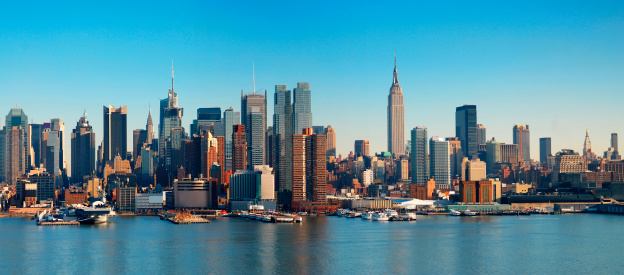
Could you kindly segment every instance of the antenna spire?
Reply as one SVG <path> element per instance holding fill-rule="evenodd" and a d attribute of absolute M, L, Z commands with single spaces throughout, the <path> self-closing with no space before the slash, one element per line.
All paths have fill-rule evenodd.
<path fill-rule="evenodd" d="M 255 93 L 255 63 L 252 62 L 252 69 L 253 85 L 253 93 Z"/>
<path fill-rule="evenodd" d="M 173 59 L 172 62 L 172 70 L 171 68 L 172 72 L 172 91 L 174 91 L 174 72 L 173 63 Z"/>

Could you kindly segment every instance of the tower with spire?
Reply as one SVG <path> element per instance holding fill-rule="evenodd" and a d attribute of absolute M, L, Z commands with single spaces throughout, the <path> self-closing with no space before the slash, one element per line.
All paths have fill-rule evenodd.
<path fill-rule="evenodd" d="M 393 154 L 394 158 L 405 154 L 404 121 L 404 107 L 402 89 L 399 84 L 396 63 L 396 53 L 395 55 L 393 77 L 393 81 L 388 96 L 387 119 L 388 151 Z"/>
<path fill-rule="evenodd" d="M 160 100 L 160 122 L 159 126 L 158 149 L 160 165 L 163 166 L 169 166 L 171 163 L 171 152 L 167 148 L 167 141 L 171 134 L 173 129 L 183 130 L 183 128 L 179 129 L 182 125 L 183 108 L 178 108 L 178 103 L 177 94 L 174 89 L 174 77 L 173 60 L 171 69 L 172 79 L 172 84 L 171 89 L 168 89 L 168 98 Z M 166 167 L 171 174 L 180 167 Z M 148 124 L 149 124 L 151 113 L 150 111 L 150 117 L 148 117 Z M 150 132 L 148 128 L 148 136 Z"/>
<path fill-rule="evenodd" d="M 151 108 L 150 106 L 149 111 L 146 126 L 147 135 L 147 139 L 146 142 L 151 145 L 153 140 L 155 136 L 154 129 L 153 121 L 151 113 Z"/>
<path fill-rule="evenodd" d="M 594 159 L 596 156 L 591 147 L 591 142 L 589 136 L 588 129 L 586 129 L 586 135 L 584 143 L 583 152 L 583 156 L 587 157 L 585 158 L 588 159 Z"/>

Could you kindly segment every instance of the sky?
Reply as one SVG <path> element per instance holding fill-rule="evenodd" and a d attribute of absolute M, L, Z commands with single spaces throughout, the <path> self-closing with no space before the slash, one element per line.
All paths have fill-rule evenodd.
<path fill-rule="evenodd" d="M 531 157 L 539 160 L 539 137 L 552 137 L 553 152 L 563 148 L 582 150 L 586 128 L 589 132 L 594 150 L 599 155 L 609 147 L 610 132 L 624 134 L 624 1 L 301 1 L 82 1 L 52 2 L 2 1 L 0 8 L 0 124 L 4 126 L 5 115 L 15 105 L 20 106 L 34 123 L 46 122 L 53 118 L 63 118 L 69 134 L 85 109 L 99 145 L 102 138 L 102 105 L 128 106 L 128 142 L 132 140 L 132 130 L 145 128 L 149 107 L 158 122 L 158 100 L 165 98 L 171 85 L 171 62 L 175 69 L 175 90 L 184 113 L 183 124 L 187 130 L 199 107 L 240 108 L 240 91 L 252 92 L 252 65 L 255 69 L 256 90 L 268 92 L 269 126 L 272 120 L 274 86 L 286 83 L 291 90 L 299 82 L 309 82 L 312 93 L 313 125 L 330 125 L 336 129 L 337 153 L 344 155 L 353 150 L 354 139 L 369 139 L 373 153 L 387 150 L 387 98 L 392 81 L 393 61 L 396 52 L 399 81 L 404 93 L 406 140 L 415 126 L 427 126 L 429 136 L 455 136 L 455 107 L 467 104 L 477 104 L 479 123 L 487 127 L 487 138 L 511 144 L 513 124 L 528 124 L 531 131 Z M 67 150 L 64 155 L 68 164 L 71 156 Z M 71 147 L 68 133 L 65 148 Z"/>

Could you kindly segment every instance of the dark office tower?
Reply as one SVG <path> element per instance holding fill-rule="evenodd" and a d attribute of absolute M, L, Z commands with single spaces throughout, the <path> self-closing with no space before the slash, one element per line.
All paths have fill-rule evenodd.
<path fill-rule="evenodd" d="M 486 144 L 486 127 L 481 124 L 478 124 L 477 127 L 477 144 L 479 145 Z"/>
<path fill-rule="evenodd" d="M 476 105 L 464 105 L 456 108 L 456 137 L 458 137 L 461 143 L 461 148 L 463 149 L 463 153 L 464 157 L 471 158 L 472 155 L 477 153 L 478 149 L 477 138 L 477 110 Z"/>
<path fill-rule="evenodd" d="M 57 118 L 52 118 L 50 124 L 50 130 L 52 131 L 56 131 L 58 132 L 59 140 L 59 154 L 58 156 L 59 160 L 58 160 L 60 168 L 65 172 L 64 169 L 64 165 L 65 161 L 64 156 L 65 149 L 64 144 L 65 131 L 65 127 L 63 119 Z"/>
<path fill-rule="evenodd" d="M 225 170 L 232 170 L 232 141 L 233 125 L 240 124 L 240 112 L 235 112 L 232 106 L 224 111 L 222 119 L 222 127 L 224 128 L 225 146 L 225 157 L 226 165 Z"/>
<path fill-rule="evenodd" d="M 370 156 L 370 151 L 369 153 L 370 147 L 369 140 L 355 140 L 355 144 L 354 149 L 355 156 Z"/>
<path fill-rule="evenodd" d="M 134 130 L 133 131 L 133 143 L 132 152 L 133 160 L 136 161 L 138 156 L 142 155 L 141 154 L 140 150 L 147 141 L 147 130 L 143 129 L 136 129 Z"/>
<path fill-rule="evenodd" d="M 58 184 L 62 173 L 61 168 L 62 163 L 61 162 L 61 138 L 62 136 L 61 131 L 56 130 L 52 130 L 52 128 L 46 128 L 44 131 L 43 138 L 45 146 L 45 157 L 44 161 L 47 172 L 56 176 L 57 182 Z"/>
<path fill-rule="evenodd" d="M 73 183 L 81 183 L 85 182 L 85 177 L 91 176 L 95 171 L 95 134 L 90 126 L 85 113 L 83 117 L 81 117 L 77 123 L 76 128 L 72 131 L 71 138 L 71 159 L 72 167 L 71 178 Z"/>
<path fill-rule="evenodd" d="M 427 128 L 423 126 L 419 126 L 414 128 L 411 132 L 411 151 L 410 155 L 411 169 L 411 180 L 413 184 L 425 185 L 429 179 L 429 173 L 430 171 L 429 166 L 428 147 L 427 132 Z"/>
<path fill-rule="evenodd" d="M 262 94 L 254 92 L 243 95 L 241 90 L 241 118 L 246 130 L 248 147 L 255 146 L 251 144 L 251 137 L 257 137 L 257 142 L 255 150 L 256 154 L 261 154 L 260 162 L 258 164 L 258 156 L 253 156 L 256 161 L 252 164 L 248 163 L 248 165 L 261 165 L 265 163 L 266 158 L 264 149 L 266 141 L 265 138 L 265 133 L 267 126 L 266 91 Z M 252 119 L 257 119 L 257 114 L 260 114 L 260 119 L 261 125 L 256 125 L 255 129 L 251 126 Z M 256 114 L 252 116 L 250 111 L 253 107 Z M 260 133 L 254 133 L 254 131 L 260 131 Z"/>
<path fill-rule="evenodd" d="M 540 138 L 540 163 L 543 165 L 547 163 L 547 157 L 552 156 L 551 151 L 551 138 L 549 137 L 543 137 L 545 138 Z"/>
<path fill-rule="evenodd" d="M 33 163 L 35 167 L 42 167 L 43 160 L 42 159 L 42 149 L 45 150 L 42 146 L 42 140 L 44 128 L 44 124 L 30 124 L 30 128 L 31 132 L 30 133 L 31 145 L 33 150 L 34 156 Z"/>
<path fill-rule="evenodd" d="M 308 82 L 297 82 L 297 88 L 293 89 L 293 133 L 300 134 L 302 130 L 308 128 L 312 128 L 311 96 L 310 86 Z"/>
<path fill-rule="evenodd" d="M 387 118 L 387 127 L 388 151 L 393 154 L 394 158 L 405 154 L 405 140 L 404 133 L 405 135 L 404 124 L 404 106 L 402 89 L 398 81 L 398 75 L 396 65 L 396 55 L 395 58 L 393 76 L 393 80 L 388 97 Z"/>
<path fill-rule="evenodd" d="M 168 91 L 168 98 L 160 100 L 160 114 L 159 135 L 158 139 L 160 166 L 169 165 L 166 160 L 171 157 L 166 155 L 167 140 L 171 134 L 171 130 L 174 128 L 182 127 L 182 123 L 183 109 L 178 107 L 177 93 L 174 92 L 174 76 L 173 65 L 172 68 L 172 87 Z"/>
<path fill-rule="evenodd" d="M 275 148 L 274 150 L 275 140 L 273 134 L 274 133 L 273 128 L 273 126 L 269 126 L 267 129 L 266 134 L 265 132 L 266 138 L 265 136 L 266 144 L 265 153 L 267 157 L 267 164 L 272 167 L 273 167 L 274 160 L 275 156 Z"/>
<path fill-rule="evenodd" d="M 265 138 L 265 133 L 263 130 L 263 114 L 260 110 L 260 108 L 256 106 L 247 108 L 247 124 L 245 129 L 248 130 L 246 135 L 247 139 L 247 159 L 248 170 L 253 170 L 255 165 L 263 165 L 264 161 L 265 148 L 264 144 Z"/>
<path fill-rule="evenodd" d="M 151 108 L 150 108 L 146 125 L 146 131 L 147 135 L 146 140 L 147 144 L 151 145 L 153 141 L 156 137 L 155 135 L 153 122 L 151 112 Z"/>
<path fill-rule="evenodd" d="M 170 180 L 177 178 L 177 173 L 179 168 L 183 168 L 184 162 L 185 142 L 186 144 L 187 136 L 184 127 L 175 127 L 171 129 L 170 135 L 168 138 L 166 144 L 166 155 L 167 153 L 166 163 L 167 165 L 165 166 L 170 173 Z"/>
<path fill-rule="evenodd" d="M 611 141 L 610 143 L 612 148 L 614 148 L 616 156 L 618 153 L 619 155 L 618 142 L 618 138 L 617 133 L 612 133 L 611 136 Z"/>
<path fill-rule="evenodd" d="M 109 105 L 108 107 L 104 106 L 103 108 L 104 134 L 104 142 L 103 161 L 105 162 L 114 160 L 115 156 L 119 155 L 122 159 L 126 159 L 127 153 L 127 106 L 116 108 Z"/>
<path fill-rule="evenodd" d="M 292 110 L 291 91 L 287 89 L 287 85 L 275 85 L 274 104 L 273 129 L 273 134 L 275 142 L 274 146 L 275 150 L 275 156 L 273 166 L 275 169 L 276 187 L 276 191 L 287 194 L 282 197 L 278 196 L 278 200 L 281 198 L 280 204 L 286 204 L 290 203 L 289 195 L 292 190 L 292 137 L 293 133 L 292 114 Z"/>
<path fill-rule="evenodd" d="M 247 166 L 247 148 L 246 137 L 245 126 L 241 124 L 236 124 L 238 125 L 233 125 L 233 129 L 232 140 L 233 144 L 232 153 L 232 166 L 233 164 L 232 173 L 240 170 L 246 170 Z"/>
<path fill-rule="evenodd" d="M 193 124 L 191 126 L 191 134 L 196 134 L 202 131 L 210 131 L 213 135 L 218 136 L 224 136 L 224 129 L 222 126 L 221 107 L 211 107 L 209 108 L 197 108 L 197 119 L 193 120 Z"/>
<path fill-rule="evenodd" d="M 513 125 L 513 143 L 518 145 L 518 160 L 524 160 L 525 162 L 529 162 L 531 158 L 530 157 L 530 138 L 529 125 Z"/>

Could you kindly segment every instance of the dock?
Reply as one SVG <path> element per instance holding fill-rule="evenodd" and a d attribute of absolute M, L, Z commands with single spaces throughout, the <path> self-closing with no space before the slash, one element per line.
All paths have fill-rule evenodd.
<path fill-rule="evenodd" d="M 161 219 L 162 220 L 166 220 L 174 224 L 190 224 L 207 223 L 211 223 L 211 221 L 205 218 L 199 216 L 193 215 L 187 212 L 181 211 L 172 211 L 159 215 Z"/>
<path fill-rule="evenodd" d="M 40 226 L 52 226 L 69 225 L 79 225 L 81 224 L 77 221 L 75 220 L 71 220 L 69 221 L 48 221 L 38 222 L 37 225 Z"/>

